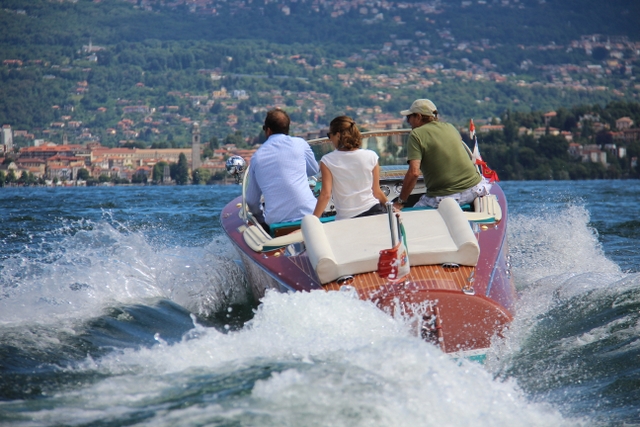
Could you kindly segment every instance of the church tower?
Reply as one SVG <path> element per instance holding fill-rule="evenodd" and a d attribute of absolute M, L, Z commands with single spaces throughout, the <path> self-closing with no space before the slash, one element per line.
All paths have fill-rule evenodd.
<path fill-rule="evenodd" d="M 3 145 L 0 148 L 0 152 L 4 151 L 5 152 L 9 152 L 13 151 L 13 133 L 10 125 L 6 124 L 2 126 L 0 134 L 0 145 Z"/>
<path fill-rule="evenodd" d="M 201 138 L 199 126 L 198 122 L 194 122 L 192 129 L 192 171 L 194 171 L 201 167 Z"/>

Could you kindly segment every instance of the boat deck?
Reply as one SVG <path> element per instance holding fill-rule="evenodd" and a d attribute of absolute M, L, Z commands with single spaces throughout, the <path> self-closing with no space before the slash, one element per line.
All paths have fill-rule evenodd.
<path fill-rule="evenodd" d="M 401 283 L 405 283 L 420 284 L 421 289 L 437 290 L 460 291 L 469 285 L 469 279 L 476 268 L 468 266 L 461 266 L 457 268 L 446 268 L 441 265 L 426 265 L 422 266 L 412 266 L 410 275 L 406 277 Z M 372 299 L 379 291 L 383 287 L 388 286 L 388 279 L 382 278 L 375 272 L 356 275 L 352 280 L 340 280 L 331 282 L 322 286 L 325 290 L 330 291 L 339 290 L 341 286 L 348 285 L 354 287 L 361 299 Z M 399 284 L 394 287 L 398 289 L 403 289 L 403 285 Z"/>

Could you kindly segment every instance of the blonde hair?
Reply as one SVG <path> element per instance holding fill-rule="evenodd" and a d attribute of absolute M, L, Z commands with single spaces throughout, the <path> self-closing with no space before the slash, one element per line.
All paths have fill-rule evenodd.
<path fill-rule="evenodd" d="M 330 124 L 330 134 L 340 133 L 340 137 L 338 143 L 338 150 L 345 151 L 350 151 L 361 147 L 362 141 L 362 136 L 354 120 L 347 116 L 340 116 L 333 119 Z"/>

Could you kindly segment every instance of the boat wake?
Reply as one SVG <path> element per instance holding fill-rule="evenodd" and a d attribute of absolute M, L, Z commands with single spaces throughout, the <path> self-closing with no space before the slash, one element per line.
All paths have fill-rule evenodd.
<path fill-rule="evenodd" d="M 222 236 L 203 248 L 149 244 L 144 230 L 130 231 L 101 222 L 61 238 L 42 258 L 23 253 L 3 259 L 0 274 L 0 351 L 4 367 L 0 382 L 0 424 L 23 425 L 169 425 L 369 425 L 386 426 L 445 425 L 574 426 L 634 419 L 640 397 L 637 368 L 640 302 L 640 275 L 624 273 L 604 255 L 585 209 L 573 206 L 559 213 L 543 212 L 538 217 L 511 215 L 509 229 L 513 273 L 521 296 L 515 319 L 503 340 L 495 341 L 484 366 L 445 355 L 436 347 L 416 337 L 408 320 L 390 317 L 371 304 L 344 292 L 268 293 L 256 309 L 248 293 L 248 287 L 230 244 Z M 256 311 L 243 317 L 239 311 Z"/>
<path fill-rule="evenodd" d="M 125 304 L 133 304 L 147 299 L 164 298 L 172 301 L 192 312 L 205 317 L 225 309 L 228 305 L 246 303 L 248 296 L 242 270 L 233 260 L 232 246 L 224 239 L 217 239 L 204 247 L 152 247 L 143 231 L 129 231 L 105 222 L 87 223 L 73 235 L 65 236 L 46 251 L 29 248 L 4 260 L 0 272 L 0 324 L 12 324 L 23 321 L 49 323 L 54 320 L 93 318 L 105 308 Z"/>
<path fill-rule="evenodd" d="M 640 375 L 634 362 L 640 355 L 638 335 L 640 322 L 640 274 L 623 273 L 616 263 L 606 257 L 599 242 L 597 231 L 591 228 L 589 214 L 582 206 L 569 206 L 554 212 L 543 212 L 538 216 L 515 215 L 511 217 L 509 237 L 515 279 L 520 295 L 515 317 L 504 339 L 497 343 L 487 360 L 487 368 L 501 379 L 515 379 L 531 400 L 552 403 L 569 415 L 584 415 L 593 423 L 609 424 L 618 420 L 636 419 L 638 413 L 637 402 L 640 397 Z"/>
<path fill-rule="evenodd" d="M 321 425 L 512 425 L 516 426 L 573 425 L 547 404 L 529 402 L 513 381 L 494 382 L 492 375 L 476 363 L 453 360 L 435 347 L 413 336 L 404 324 L 386 315 L 370 303 L 352 298 L 347 293 L 314 291 L 310 293 L 284 294 L 269 292 L 253 318 L 243 329 L 226 333 L 196 324 L 176 342 L 170 342 L 160 332 L 155 335 L 156 344 L 139 348 L 120 348 L 98 358 L 88 357 L 73 365 L 60 367 L 54 376 L 75 379 L 74 386 L 60 387 L 46 399 L 31 400 L 27 409 L 23 401 L 8 402 L 0 405 L 16 426 L 28 422 L 32 425 L 84 425 L 106 420 L 115 426 L 134 422 L 158 426 L 181 425 L 225 424 L 277 426 L 284 425 Z"/>
<path fill-rule="evenodd" d="M 519 290 L 523 290 L 531 284 L 542 278 L 557 275 L 589 273 L 600 273 L 615 274 L 620 273 L 619 267 L 612 261 L 607 259 L 598 240 L 597 231 L 590 226 L 590 215 L 584 206 L 571 205 L 561 210 L 543 210 L 537 215 L 514 214 L 510 218 L 508 237 L 514 272 L 514 278 Z"/>

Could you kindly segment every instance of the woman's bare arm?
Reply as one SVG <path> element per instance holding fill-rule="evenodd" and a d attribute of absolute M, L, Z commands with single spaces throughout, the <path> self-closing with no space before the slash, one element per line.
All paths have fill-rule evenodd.
<path fill-rule="evenodd" d="M 332 190 L 332 175 L 328 167 L 324 163 L 320 162 L 320 168 L 322 179 L 322 185 L 320 193 L 317 200 L 316 206 L 314 210 L 314 215 L 320 218 L 322 215 L 331 198 Z"/>

